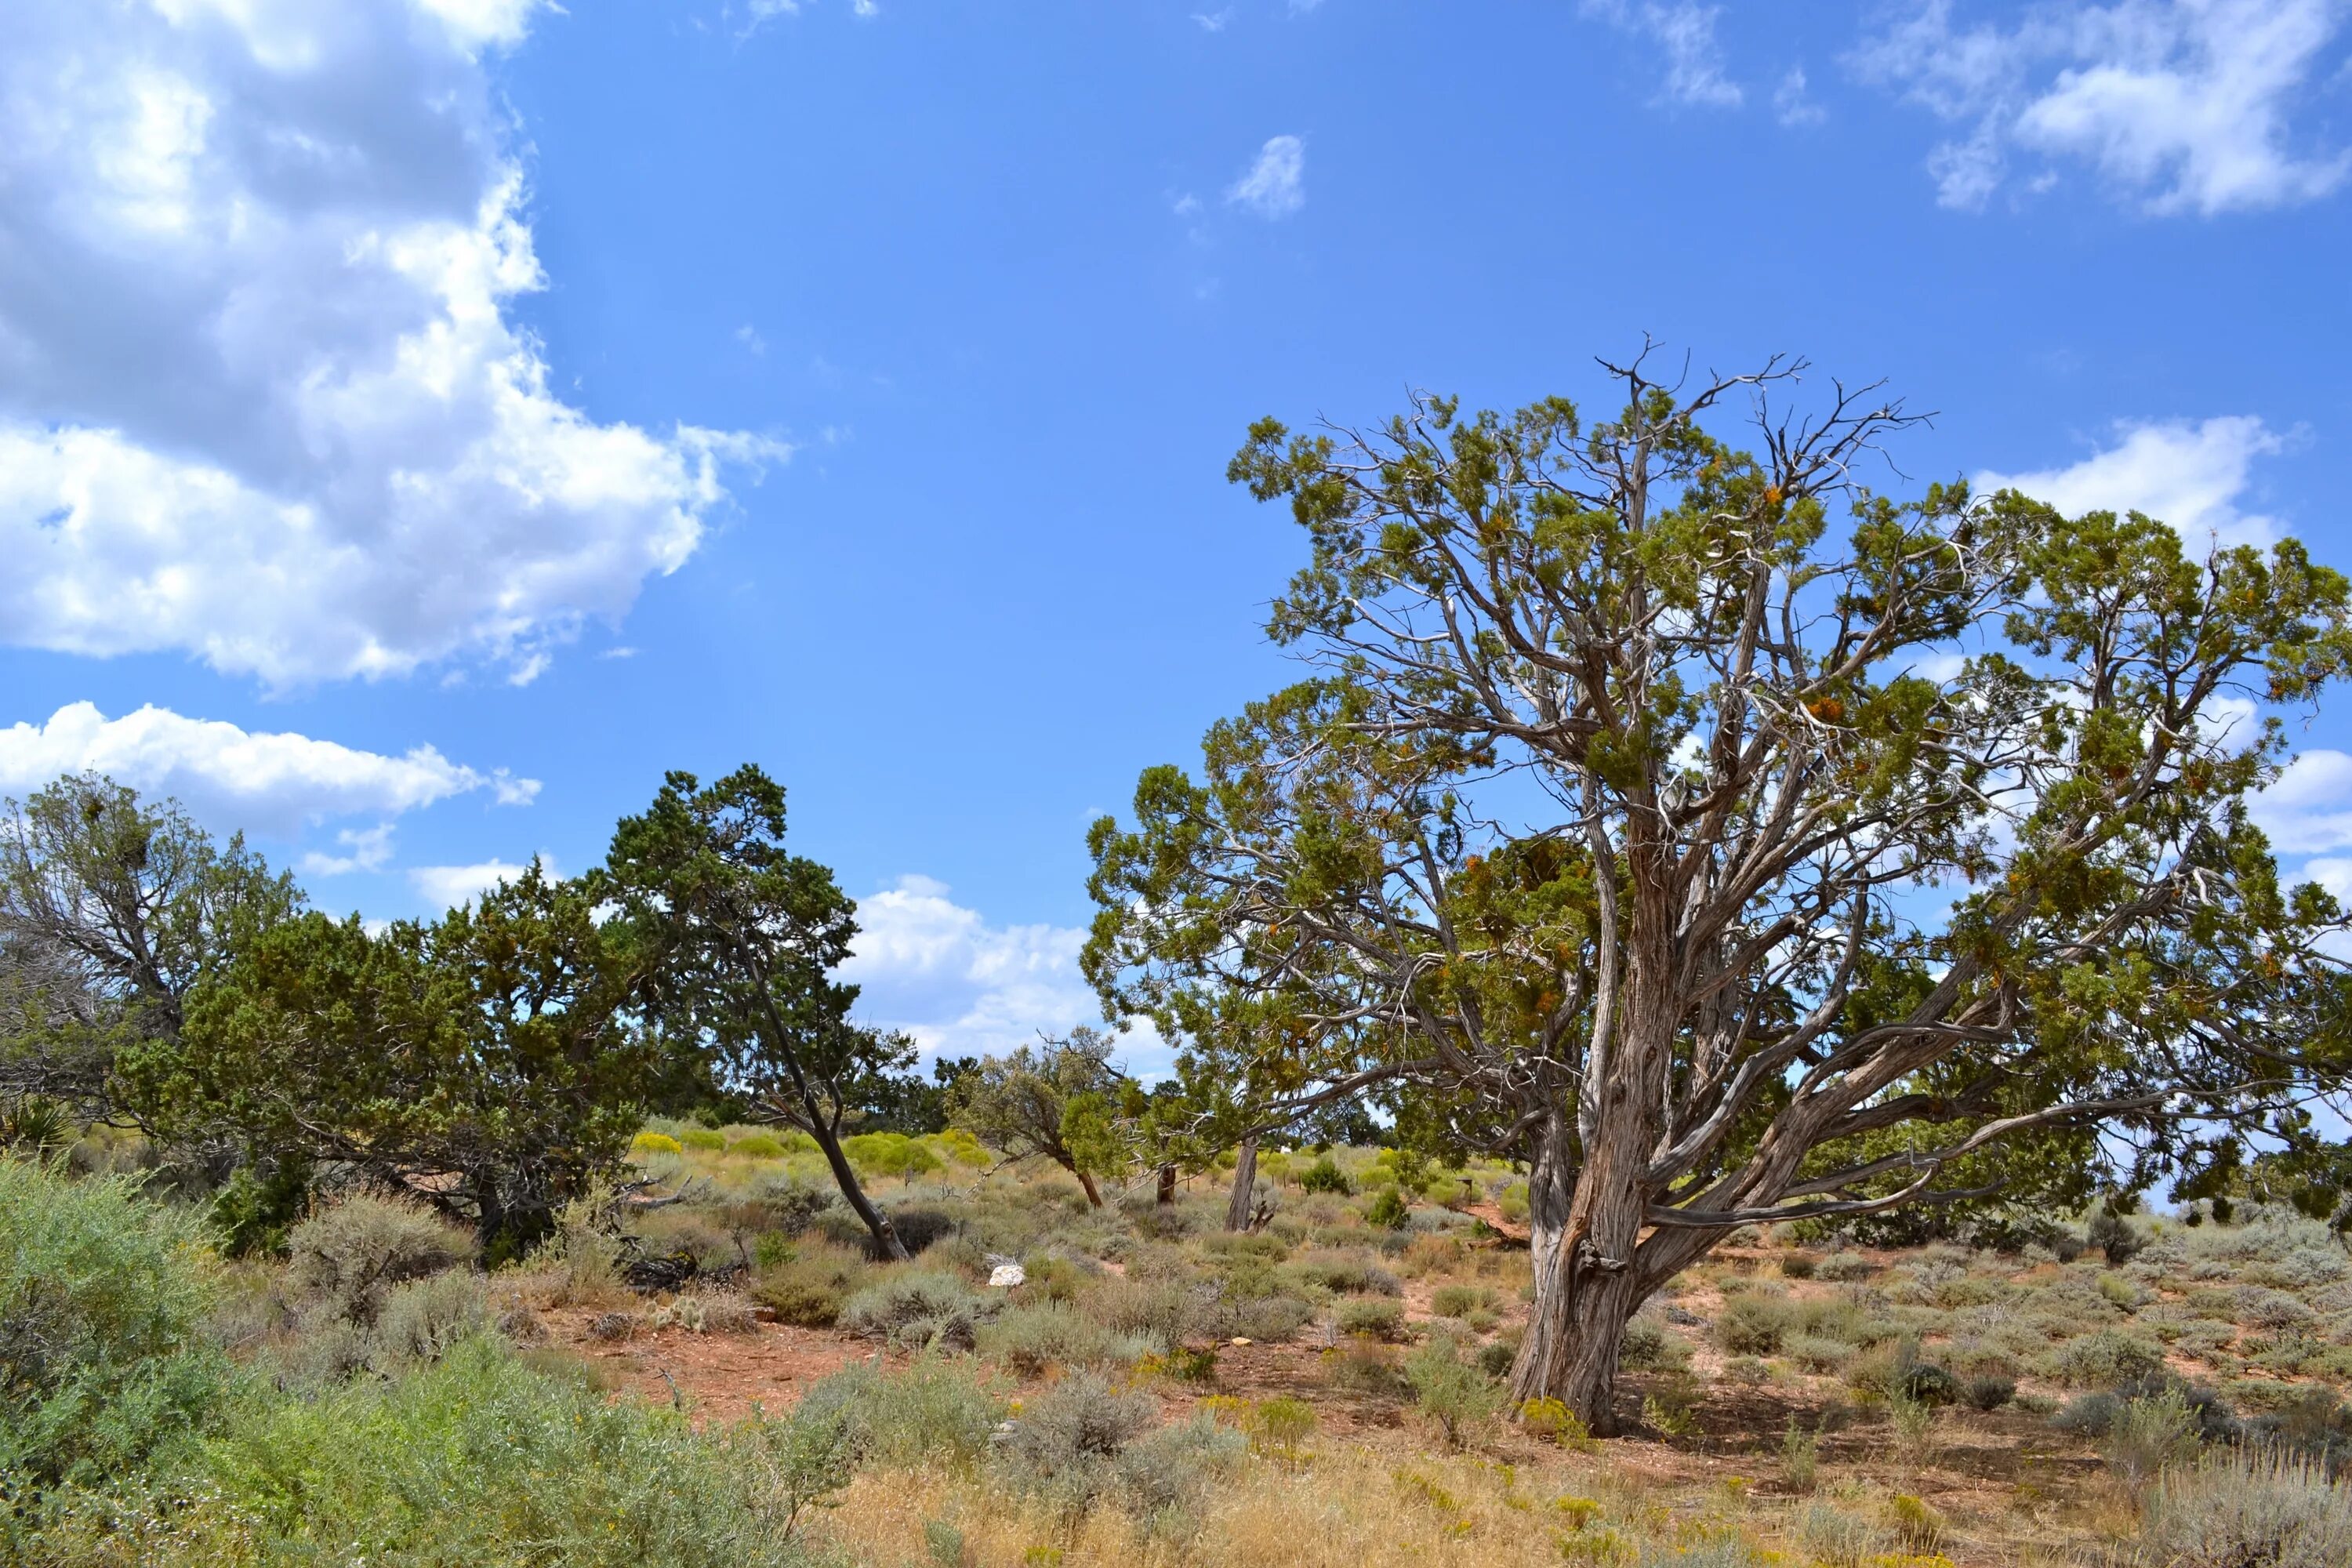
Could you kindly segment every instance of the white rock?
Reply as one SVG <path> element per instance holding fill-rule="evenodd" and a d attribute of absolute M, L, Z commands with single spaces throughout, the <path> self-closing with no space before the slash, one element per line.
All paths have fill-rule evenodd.
<path fill-rule="evenodd" d="M 993 1267 L 988 1280 L 988 1285 L 992 1288 L 1010 1288 L 1021 1286 L 1025 1282 L 1025 1270 L 1018 1263 L 1008 1263 Z"/>

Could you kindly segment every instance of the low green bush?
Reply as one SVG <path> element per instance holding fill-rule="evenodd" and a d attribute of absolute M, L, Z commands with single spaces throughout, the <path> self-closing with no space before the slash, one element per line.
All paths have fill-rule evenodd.
<path fill-rule="evenodd" d="M 712 1129 L 697 1127 L 685 1130 L 677 1136 L 683 1148 L 709 1152 L 723 1152 L 728 1146 L 727 1140 L 721 1132 Z"/>
<path fill-rule="evenodd" d="M 436 1365 L 388 1382 L 362 1381 L 309 1399 L 251 1400 L 227 1432 L 206 1447 L 168 1521 L 174 1560 L 188 1563 L 352 1562 L 609 1568 L 656 1563 L 684 1568 L 795 1565 L 807 1560 L 793 1530 L 808 1486 L 825 1490 L 848 1479 L 847 1452 L 836 1452 L 815 1479 L 781 1488 L 778 1463 L 808 1426 L 760 1422 L 723 1433 L 698 1436 L 683 1415 L 629 1401 L 610 1404 L 576 1383 L 537 1375 L 490 1340 L 466 1342 Z"/>
<path fill-rule="evenodd" d="M 145 1201 L 128 1178 L 72 1181 L 59 1168 L 0 1155 L 0 1545 L 5 1545 L 10 1512 L 30 1508 L 51 1487 L 103 1486 L 196 1435 L 219 1414 L 231 1385 L 227 1363 L 201 1332 L 215 1293 L 202 1232 L 191 1216 Z"/>
<path fill-rule="evenodd" d="M 1414 1392 L 1417 1406 L 1438 1422 L 1449 1443 L 1461 1447 L 1473 1428 L 1498 1413 L 1507 1402 L 1504 1391 L 1474 1363 L 1465 1360 L 1456 1343 L 1446 1336 L 1435 1335 L 1404 1358 L 1402 1372 Z"/>
<path fill-rule="evenodd" d="M 1005 1411 L 1004 1402 L 964 1363 L 927 1356 L 898 1371 L 862 1363 L 828 1376 L 813 1386 L 794 1412 L 809 1411 L 812 1419 L 843 1421 L 857 1458 L 908 1467 L 932 1460 L 968 1465 L 986 1454 Z"/>
<path fill-rule="evenodd" d="M 1350 1300 L 1342 1303 L 1335 1313 L 1335 1325 L 1339 1333 L 1391 1340 L 1402 1338 L 1404 1334 L 1403 1308 L 1396 1301 L 1382 1298 Z"/>
<path fill-rule="evenodd" d="M 1008 1309 L 976 1331 L 979 1352 L 1020 1376 L 1035 1377 L 1052 1367 L 1121 1367 L 1132 1364 L 1152 1350 L 1151 1340 L 1141 1334 L 1123 1333 L 1108 1329 L 1062 1302 L 1051 1300 Z"/>
<path fill-rule="evenodd" d="M 1331 1194 L 1342 1196 L 1353 1194 L 1353 1184 L 1328 1155 L 1324 1155 L 1300 1174 L 1299 1184 L 1303 1191 L 1311 1194 Z"/>
<path fill-rule="evenodd" d="M 894 1274 L 857 1292 L 842 1305 L 840 1324 L 855 1332 L 911 1348 L 932 1347 L 963 1350 L 974 1349 L 979 1324 L 993 1313 L 999 1304 L 981 1298 L 957 1276 L 939 1272 L 920 1271 Z"/>

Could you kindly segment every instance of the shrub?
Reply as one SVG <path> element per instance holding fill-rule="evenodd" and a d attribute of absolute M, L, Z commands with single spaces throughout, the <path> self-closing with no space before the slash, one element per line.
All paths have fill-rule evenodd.
<path fill-rule="evenodd" d="M 2053 1376 L 2073 1386 L 2112 1386 L 2142 1378 L 2161 1370 L 2164 1357 L 2159 1346 L 2113 1329 L 2103 1329 L 2064 1342 L 2042 1359 L 2042 1366 Z"/>
<path fill-rule="evenodd" d="M 684 1147 L 677 1138 L 656 1131 L 646 1131 L 639 1132 L 633 1137 L 630 1147 L 633 1155 L 643 1157 L 681 1154 Z"/>
<path fill-rule="evenodd" d="M 2317 1467 L 2273 1455 L 2242 1454 L 2169 1472 L 2155 1490 L 2140 1544 L 2141 1561 L 2167 1568 L 2329 1568 L 2352 1561 L 2352 1492 Z"/>
<path fill-rule="evenodd" d="M 438 1361 L 460 1342 L 491 1331 L 488 1297 L 480 1279 L 471 1274 L 453 1271 L 410 1281 L 392 1291 L 385 1299 L 373 1329 L 370 1364 L 387 1373 L 403 1364 Z"/>
<path fill-rule="evenodd" d="M 93 1484 L 131 1472 L 159 1450 L 205 1426 L 219 1407 L 228 1387 L 226 1363 L 200 1332 L 214 1294 L 194 1220 L 143 1200 L 124 1177 L 75 1182 L 53 1168 L 0 1155 L 0 1548 L 6 1544 L 6 1501 L 32 1497 L 55 1483 Z"/>
<path fill-rule="evenodd" d="M 1912 1365 L 1903 1371 L 1894 1383 L 1891 1392 L 1901 1398 L 1932 1407 L 1939 1407 L 1958 1402 L 1963 1394 L 1959 1382 L 1949 1371 L 1939 1365 L 1923 1363 Z"/>
<path fill-rule="evenodd" d="M 741 1157 L 764 1160 L 783 1158 L 787 1151 L 782 1142 L 770 1133 L 755 1132 L 741 1136 L 727 1146 L 728 1152 Z"/>
<path fill-rule="evenodd" d="M 1674 1371 L 1687 1366 L 1691 1355 L 1687 1345 L 1677 1336 L 1670 1332 L 1662 1318 L 1647 1311 L 1635 1314 L 1625 1325 L 1620 1343 L 1619 1364 L 1622 1369 L 1636 1371 Z"/>
<path fill-rule="evenodd" d="M 1994 1371 L 1980 1371 L 1968 1374 L 1961 1381 L 1961 1395 L 1968 1405 L 1978 1411 L 1989 1413 L 2011 1403 L 2016 1397 L 2017 1384 L 2014 1377 Z"/>
<path fill-rule="evenodd" d="M 772 1310 L 780 1322 L 803 1327 L 828 1328 L 838 1322 L 844 1303 L 871 1271 L 863 1259 L 849 1251 L 814 1245 L 761 1271 L 750 1290 L 753 1300 Z"/>
<path fill-rule="evenodd" d="M 1051 1301 L 1011 1308 L 978 1329 L 978 1350 L 1018 1375 L 1034 1378 L 1053 1366 L 1099 1366 L 1132 1364 L 1152 1348 L 1143 1336 L 1116 1332 L 1076 1312 L 1065 1303 Z"/>
<path fill-rule="evenodd" d="M 553 1293 L 556 1304 L 603 1305 L 622 1292 L 619 1265 L 624 1247 L 616 1215 L 615 1195 L 611 1186 L 600 1182 L 569 1201 L 557 1212 L 554 1233 L 545 1250 L 546 1258 L 555 1266 L 556 1277 Z"/>
<path fill-rule="evenodd" d="M 881 1132 L 855 1135 L 842 1141 L 842 1151 L 860 1174 L 890 1175 L 905 1179 L 943 1168 L 939 1156 L 926 1144 L 899 1133 Z"/>
<path fill-rule="evenodd" d="M 1391 1340 L 1404 1337 L 1402 1308 L 1394 1300 L 1377 1298 L 1352 1300 L 1341 1303 L 1335 1315 L 1335 1325 L 1340 1333 Z"/>
<path fill-rule="evenodd" d="M 1465 1361 L 1452 1338 L 1437 1334 L 1405 1358 L 1402 1372 L 1414 1391 L 1419 1409 L 1439 1421 L 1449 1443 L 1461 1447 L 1469 1428 L 1495 1415 L 1504 1405 L 1504 1393 L 1475 1364 Z"/>
<path fill-rule="evenodd" d="M 1779 1261 L 1780 1271 L 1784 1278 L 1796 1280 L 1811 1279 L 1816 1274 L 1820 1260 L 1811 1253 L 1792 1251 L 1783 1255 Z"/>
<path fill-rule="evenodd" d="M 1403 1228 L 1411 1219 L 1410 1206 L 1395 1187 L 1386 1187 L 1378 1194 L 1367 1208 L 1365 1217 L 1370 1225 L 1392 1230 Z"/>
<path fill-rule="evenodd" d="M 2102 1251 L 2109 1267 L 2121 1267 L 2145 1247 L 2147 1241 L 2123 1216 L 2103 1209 L 2093 1215 L 2086 1227 L 2085 1239 L 2088 1247 Z"/>
<path fill-rule="evenodd" d="M 1817 1373 L 1832 1373 L 1845 1366 L 1856 1352 L 1853 1346 L 1843 1341 L 1811 1334 L 1800 1333 L 1784 1338 L 1782 1352 L 1805 1370 Z"/>
<path fill-rule="evenodd" d="M 852 1331 L 907 1347 L 932 1346 L 968 1350 L 974 1348 L 979 1322 L 992 1312 L 996 1304 L 981 1299 L 957 1276 L 935 1272 L 910 1272 L 891 1276 L 851 1296 L 841 1310 L 841 1322 Z"/>
<path fill-rule="evenodd" d="M 904 1370 L 891 1371 L 866 1362 L 830 1375 L 813 1385 L 795 1412 L 809 1411 L 813 1419 L 842 1420 L 849 1434 L 853 1452 L 860 1458 L 908 1467 L 935 1458 L 959 1463 L 973 1461 L 987 1452 L 1005 1407 L 986 1385 L 955 1363 L 926 1356 Z"/>
<path fill-rule="evenodd" d="M 2192 1458 L 2200 1448 L 2197 1416 L 2179 1389 L 2168 1387 L 2161 1392 L 2124 1401 L 2111 1416 L 2104 1447 L 2108 1464 L 2135 1489 L 2150 1481 L 2165 1468 Z"/>
<path fill-rule="evenodd" d="M 1725 1350 L 1736 1354 L 1767 1355 L 1779 1352 L 1789 1321 L 1789 1303 L 1780 1299 L 1746 1291 L 1727 1296 L 1713 1327 L 1718 1342 Z"/>
<path fill-rule="evenodd" d="M 1810 1560 L 1829 1568 L 1858 1568 L 1882 1553 L 1886 1542 L 1885 1532 L 1872 1521 L 1823 1502 L 1810 1504 L 1801 1521 L 1799 1534 Z"/>
<path fill-rule="evenodd" d="M 1303 1401 L 1284 1395 L 1259 1402 L 1248 1409 L 1245 1422 L 1255 1444 L 1286 1458 L 1295 1458 L 1297 1446 L 1314 1432 L 1318 1422 L 1311 1406 Z"/>
<path fill-rule="evenodd" d="M 339 1319 L 363 1328 L 373 1323 L 392 1289 L 400 1284 L 449 1268 L 472 1256 L 472 1239 L 454 1226 L 415 1201 L 356 1194 L 310 1216 L 290 1233 L 288 1286 Z"/>
<path fill-rule="evenodd" d="M 1326 1258 L 1303 1261 L 1292 1266 L 1302 1281 L 1338 1294 L 1373 1294 L 1395 1297 L 1402 1294 L 1402 1284 L 1394 1274 L 1369 1261 L 1342 1258 Z"/>
<path fill-rule="evenodd" d="M 1088 1300 L 1089 1314 L 1114 1330 L 1146 1334 L 1171 1351 L 1210 1329 L 1210 1304 L 1197 1289 L 1174 1279 L 1138 1279 L 1132 1274 L 1127 1279 L 1104 1282 L 1091 1292 Z"/>
<path fill-rule="evenodd" d="M 1400 1370 L 1396 1351 L 1374 1339 L 1355 1338 L 1323 1352 L 1320 1364 L 1326 1380 L 1334 1389 L 1368 1394 L 1391 1395 L 1412 1391 Z"/>
<path fill-rule="evenodd" d="M 1465 1318 L 1475 1312 L 1491 1310 L 1495 1301 L 1494 1292 L 1484 1287 L 1454 1284 L 1439 1287 L 1433 1294 L 1432 1302 L 1433 1311 L 1442 1317 Z"/>
<path fill-rule="evenodd" d="M 1791 1489 L 1801 1493 L 1811 1491 L 1817 1480 L 1819 1461 L 1818 1435 L 1802 1430 L 1792 1414 L 1780 1441 L 1783 1475 Z"/>
<path fill-rule="evenodd" d="M 1876 1266 L 1857 1252 L 1833 1252 L 1822 1259 L 1815 1269 L 1816 1277 L 1827 1282 L 1848 1283 L 1868 1279 L 1876 1271 Z"/>
<path fill-rule="evenodd" d="M 1554 1398 L 1538 1398 L 1524 1402 L 1519 1407 L 1518 1415 L 1522 1429 L 1532 1436 L 1554 1442 L 1564 1447 L 1581 1452 L 1596 1451 L 1597 1447 L 1586 1424 L 1561 1401 Z"/>
<path fill-rule="evenodd" d="M 174 1560 L 188 1562 L 303 1562 L 461 1563 L 503 1568 L 553 1563 L 586 1568 L 654 1563 L 683 1568 L 783 1567 L 802 1559 L 791 1537 L 793 1502 L 774 1486 L 776 1452 L 790 1425 L 761 1422 L 723 1434 L 698 1436 L 682 1415 L 626 1401 L 611 1404 L 573 1380 L 538 1376 L 489 1340 L 463 1343 L 437 1365 L 388 1383 L 363 1381 L 305 1401 L 252 1401 L 230 1432 L 208 1448 L 192 1502 L 171 1520 Z M 839 1459 L 800 1484 L 827 1489 L 848 1478 Z"/>
<path fill-rule="evenodd" d="M 715 1130 L 697 1127 L 688 1129 L 677 1135 L 677 1141 L 684 1148 L 709 1152 L 723 1152 L 729 1146 L 723 1134 Z"/>
<path fill-rule="evenodd" d="M 1158 1405 L 1149 1394 L 1137 1390 L 1116 1390 L 1094 1373 L 1079 1372 L 1066 1377 L 1024 1409 L 1002 1447 L 1015 1474 L 1074 1511 L 1092 1503 L 1108 1481 L 1108 1464 L 1154 1423 Z"/>
<path fill-rule="evenodd" d="M 1328 1155 L 1325 1155 L 1306 1170 L 1298 1180 L 1303 1191 L 1309 1194 L 1331 1194 L 1342 1196 L 1352 1195 L 1353 1185 L 1349 1179 Z"/>

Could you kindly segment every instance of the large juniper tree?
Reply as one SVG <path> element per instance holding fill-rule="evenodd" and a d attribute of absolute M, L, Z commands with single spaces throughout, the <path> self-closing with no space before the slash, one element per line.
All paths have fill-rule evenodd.
<path fill-rule="evenodd" d="M 1621 409 L 1590 426 L 1564 400 L 1471 419 L 1428 397 L 1371 433 L 1255 426 L 1231 472 L 1262 499 L 1287 498 L 1313 551 L 1268 628 L 1314 666 L 1311 678 L 1212 730 L 1201 780 L 1164 767 L 1142 776 L 1133 827 L 1097 824 L 1091 973 L 1114 1008 L 1152 1013 L 1171 1034 L 1210 1017 L 1244 1019 L 1251 1059 L 1299 1083 L 1383 1077 L 1417 1118 L 1528 1161 L 1536 1305 L 1511 1382 L 1607 1427 L 1621 1331 L 1635 1306 L 1741 1224 L 1947 1202 L 2057 1164 L 2125 1187 L 2200 1166 L 2341 1081 L 2345 977 L 2320 948 L 2340 912 L 2317 887 L 2284 887 L 2247 805 L 2284 759 L 2276 706 L 2307 704 L 2352 658 L 2347 583 L 2292 544 L 2191 550 L 2163 522 L 1939 485 L 1903 500 L 1862 489 L 1856 468 L 1905 418 L 1898 407 L 1839 389 L 1807 417 L 1780 411 L 1801 367 L 1780 364 L 1686 392 L 1653 384 L 1639 363 L 1616 368 Z M 1727 446 L 1709 426 L 1746 412 L 1755 450 Z"/>

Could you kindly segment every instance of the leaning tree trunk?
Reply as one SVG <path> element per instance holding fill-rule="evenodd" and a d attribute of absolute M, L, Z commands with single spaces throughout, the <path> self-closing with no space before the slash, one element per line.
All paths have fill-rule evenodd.
<path fill-rule="evenodd" d="M 1172 1205 L 1175 1201 L 1178 1179 L 1177 1167 L 1172 1163 L 1164 1163 L 1158 1167 L 1155 1203 L 1161 1206 Z"/>
<path fill-rule="evenodd" d="M 806 1102 L 810 1120 L 806 1129 L 823 1151 L 836 1184 L 845 1201 L 869 1230 L 877 1255 L 884 1260 L 905 1261 L 910 1257 L 888 1215 L 868 1199 L 833 1129 L 827 1124 L 812 1098 Z"/>
<path fill-rule="evenodd" d="M 1240 1233 L 1247 1231 L 1253 1222 L 1258 1142 L 1256 1134 L 1243 1138 L 1237 1149 L 1235 1170 L 1224 1227 L 1227 1232 Z"/>
<path fill-rule="evenodd" d="M 1079 1183 L 1091 1207 L 1099 1209 L 1105 1205 L 1097 1177 L 1090 1172 L 1073 1164 L 1070 1169 Z"/>

